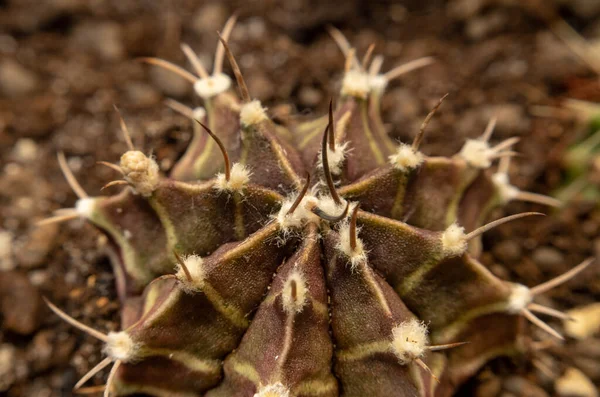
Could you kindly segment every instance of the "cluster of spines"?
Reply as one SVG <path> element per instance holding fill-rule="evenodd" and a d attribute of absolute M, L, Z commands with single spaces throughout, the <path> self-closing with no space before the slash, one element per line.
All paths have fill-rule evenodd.
<path fill-rule="evenodd" d="M 517 190 L 508 183 L 507 173 L 514 137 L 492 147 L 488 143 L 494 127 L 492 120 L 480 139 L 469 140 L 454 159 L 425 157 L 419 150 L 430 112 L 413 144 L 396 146 L 386 135 L 375 108 L 387 82 L 401 73 L 432 62 L 429 57 L 380 75 L 381 57 L 371 61 L 373 46 L 359 64 L 354 52 L 338 30 L 331 31 L 347 58 L 340 106 L 326 117 L 294 128 L 303 160 L 273 125 L 259 101 L 252 100 L 226 41 L 236 19 L 229 20 L 217 51 L 214 74 L 209 76 L 188 46 L 181 46 L 200 78 L 162 60 L 145 59 L 187 77 L 206 104 L 206 109 L 191 109 L 170 100 L 172 108 L 196 119 L 212 139 L 201 140 L 197 133 L 187 152 L 168 180 L 160 177 L 157 162 L 134 148 L 123 120 L 122 127 L 130 150 L 123 155 L 119 166 L 104 162 L 124 177 L 104 187 L 127 184 L 130 188 L 114 198 L 92 199 L 81 188 L 68 169 L 61 153 L 58 162 L 79 199 L 75 209 L 61 211 L 44 223 L 84 217 L 109 234 L 119 248 L 116 269 L 123 310 L 123 332 L 104 334 L 82 325 L 50 304 L 51 309 L 75 326 L 106 343 L 106 358 L 77 383 L 78 388 L 96 373 L 113 362 L 105 394 L 114 389 L 118 395 L 133 393 L 192 395 L 206 392 L 208 396 L 251 395 L 260 396 L 338 395 L 340 383 L 346 395 L 386 395 L 402 390 L 405 395 L 444 393 L 431 378 L 450 384 L 463 379 L 506 343 L 514 343 L 514 330 L 507 325 L 505 333 L 487 341 L 474 341 L 461 353 L 448 357 L 429 353 L 463 344 L 476 331 L 480 318 L 493 324 L 495 313 L 520 314 L 556 337 L 562 337 L 535 316 L 532 311 L 563 318 L 564 314 L 532 302 L 536 295 L 570 279 L 589 265 L 590 259 L 558 278 L 531 289 L 499 280 L 468 254 L 469 243 L 491 227 L 532 213 L 516 214 L 476 228 L 489 208 L 515 198 L 556 206 L 552 199 Z M 498 173 L 487 180 L 493 189 L 465 204 L 464 199 L 495 158 L 503 158 Z M 223 55 L 227 53 L 241 92 L 242 105 L 228 91 L 230 79 L 221 72 Z M 313 163 L 318 182 L 311 189 L 309 172 L 303 180 L 305 164 Z M 222 155 L 224 167 L 211 160 Z M 176 182 L 180 180 L 209 180 L 201 183 Z M 463 210 L 468 203 L 478 212 Z M 157 379 L 157 371 L 170 376 Z"/>

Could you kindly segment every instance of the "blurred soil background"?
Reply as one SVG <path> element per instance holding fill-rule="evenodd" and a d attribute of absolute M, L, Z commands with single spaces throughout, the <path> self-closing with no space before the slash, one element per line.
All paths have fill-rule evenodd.
<path fill-rule="evenodd" d="M 436 63 L 391 83 L 383 100 L 383 111 L 392 137 L 409 142 L 432 106 L 446 93 L 451 93 L 431 122 L 422 148 L 427 154 L 453 155 L 468 137 L 480 136 L 491 116 L 499 117 L 494 139 L 521 136 L 511 170 L 511 182 L 521 189 L 551 195 L 574 181 L 567 158 L 569 148 L 586 137 L 591 119 L 564 109 L 565 97 L 600 103 L 600 81 L 597 74 L 550 31 L 550 26 L 559 15 L 592 43 L 600 41 L 600 1 L 421 0 L 366 2 L 347 0 L 339 3 L 314 0 L 267 1 L 45 0 L 0 0 L 0 396 L 69 396 L 76 380 L 102 359 L 101 344 L 66 325 L 44 307 L 41 296 L 46 296 L 76 318 L 104 332 L 119 329 L 113 274 L 103 249 L 107 240 L 81 220 L 36 229 L 35 224 L 56 209 L 72 207 L 76 199 L 59 170 L 55 153 L 64 151 L 79 182 L 90 195 L 115 193 L 99 189 L 114 178 L 113 170 L 95 164 L 99 159 L 115 163 L 126 149 L 112 104 L 120 107 L 137 147 L 155 154 L 165 173 L 183 152 L 192 134 L 191 122 L 167 108 L 162 102 L 168 96 L 190 105 L 199 104 L 186 80 L 135 59 L 151 55 L 188 67 L 178 44 L 184 41 L 198 52 L 205 65 L 212 65 L 217 33 L 234 10 L 240 17 L 230 42 L 252 94 L 284 119 L 287 104 L 294 114 L 313 116 L 324 114 L 330 97 L 337 92 L 345 59 L 325 29 L 330 24 L 343 31 L 361 54 L 374 42 L 376 54 L 385 54 L 384 70 L 427 54 L 436 57 Z M 600 257 L 600 206 L 593 185 L 600 183 L 598 154 L 579 165 L 591 194 L 585 195 L 573 188 L 563 209 L 555 211 L 533 204 L 513 203 L 493 217 L 528 210 L 549 212 L 551 216 L 515 222 L 485 234 L 482 261 L 499 277 L 532 286 L 558 275 L 590 256 Z M 566 395 L 558 379 L 590 386 L 585 396 L 594 396 L 593 383 L 600 384 L 600 335 L 569 338 L 565 344 L 551 342 L 521 358 L 494 360 L 460 390 L 459 395 L 494 396 L 535 396 Z M 561 310 L 588 305 L 600 298 L 600 266 L 598 262 L 582 276 L 548 294 L 543 303 Z M 548 336 L 530 326 L 533 340 L 547 340 Z M 95 377 L 89 384 L 102 384 L 104 374 Z M 549 320 L 551 325 L 561 329 L 559 321 Z"/>

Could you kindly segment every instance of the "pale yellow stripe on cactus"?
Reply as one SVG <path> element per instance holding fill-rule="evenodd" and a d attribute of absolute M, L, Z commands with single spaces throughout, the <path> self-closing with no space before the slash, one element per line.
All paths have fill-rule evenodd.
<path fill-rule="evenodd" d="M 379 148 L 371 130 L 369 124 L 367 104 L 364 100 L 360 105 L 361 117 L 362 122 L 365 134 L 365 136 L 369 142 L 369 146 L 374 157 L 378 165 L 385 164 L 386 160 L 383 154 Z"/>
<path fill-rule="evenodd" d="M 381 118 L 381 114 L 379 109 L 381 109 L 381 96 L 373 92 L 370 96 L 370 113 L 373 118 L 377 124 L 383 126 L 383 122 Z M 381 132 L 379 129 L 375 131 L 380 141 L 385 145 L 388 151 L 393 153 L 396 149 L 396 146 L 394 142 L 383 130 Z"/>
<path fill-rule="evenodd" d="M 321 380 L 315 379 L 307 380 L 296 385 L 292 390 L 292 395 L 313 396 L 319 396 L 325 394 L 330 394 L 334 390 L 336 390 L 337 382 L 333 376 L 330 376 L 326 378 Z"/>
<path fill-rule="evenodd" d="M 148 313 L 151 308 L 156 304 L 157 300 L 160 296 L 159 290 L 158 290 L 154 288 L 150 288 L 148 291 L 144 300 L 143 312 L 144 314 Z"/>
<path fill-rule="evenodd" d="M 402 173 L 397 177 L 403 179 L 399 182 L 393 205 L 391 212 L 392 218 L 396 219 L 400 219 L 400 215 L 402 214 L 403 209 L 403 205 L 406 192 L 406 185 L 407 187 L 406 178 L 407 180 L 406 174 Z"/>
<path fill-rule="evenodd" d="M 367 263 L 363 263 L 362 273 L 367 284 L 374 294 L 379 304 L 387 316 L 391 317 L 392 315 L 391 310 L 385 297 L 378 283 L 377 283 L 369 266 Z"/>
<path fill-rule="evenodd" d="M 237 240 L 241 240 L 246 237 L 246 233 L 244 221 L 243 212 L 242 198 L 239 193 L 235 193 L 233 197 L 235 205 L 235 234 Z"/>
<path fill-rule="evenodd" d="M 230 362 L 233 370 L 253 383 L 257 386 L 261 384 L 260 376 L 255 368 L 250 363 L 240 361 L 233 355 Z"/>
<path fill-rule="evenodd" d="M 205 182 L 200 184 L 194 184 L 185 182 L 177 181 L 173 181 L 174 186 L 181 190 L 192 194 L 196 193 L 200 193 L 208 191 L 212 189 L 214 185 L 214 182 L 210 181 Z"/>
<path fill-rule="evenodd" d="M 471 167 L 467 167 L 461 181 L 462 182 L 452 200 L 449 204 L 448 209 L 446 215 L 446 227 L 453 223 L 457 220 L 458 212 L 460 201 L 463 197 L 465 191 L 475 179 L 480 171 Z"/>
<path fill-rule="evenodd" d="M 89 219 L 91 222 L 107 232 L 116 242 L 120 249 L 126 271 L 136 280 L 152 280 L 154 276 L 147 267 L 139 265 L 137 256 L 134 249 L 131 245 L 128 240 L 120 231 L 113 227 L 113 224 L 109 221 L 107 221 L 103 214 L 96 210 L 94 210 Z"/>
<path fill-rule="evenodd" d="M 210 160 L 210 156 L 216 144 L 215 140 L 209 138 L 205 141 L 205 145 L 200 156 L 196 160 L 193 165 L 196 174 L 198 174 L 209 160 Z M 215 131 L 215 127 L 214 122 L 215 118 L 212 113 L 213 111 L 212 101 L 209 99 L 205 99 L 205 108 L 207 113 L 208 127 L 213 131 Z M 200 134 L 205 134 L 205 132 L 201 130 Z"/>
<path fill-rule="evenodd" d="M 431 337 L 432 341 L 436 344 L 451 343 L 459 333 L 468 325 L 470 321 L 480 316 L 497 312 L 506 312 L 507 304 L 506 302 L 499 302 L 488 305 L 477 307 L 466 312 L 459 316 L 455 321 L 440 329 L 432 332 Z"/>
<path fill-rule="evenodd" d="M 382 340 L 359 345 L 346 349 L 338 351 L 336 355 L 337 359 L 343 361 L 353 361 L 362 359 L 378 353 L 384 353 L 390 351 L 390 346 L 391 340 Z"/>
<path fill-rule="evenodd" d="M 279 229 L 279 223 L 274 222 L 264 227 L 249 237 L 234 248 L 228 251 L 221 257 L 221 261 L 224 262 L 231 260 L 235 258 L 243 255 L 247 252 L 256 249 L 256 244 L 265 239 Z"/>
<path fill-rule="evenodd" d="M 424 263 L 421 263 L 417 269 L 410 274 L 405 277 L 401 283 L 394 288 L 401 298 L 410 293 L 414 289 L 419 286 L 426 274 L 440 263 L 443 258 L 441 256 L 437 256 Z"/>
<path fill-rule="evenodd" d="M 303 184 L 302 180 L 301 180 L 293 169 L 291 164 L 288 159 L 282 147 L 278 143 L 272 142 L 271 148 L 278 159 L 280 165 L 285 173 L 295 184 L 298 189 L 302 188 Z"/>
<path fill-rule="evenodd" d="M 298 146 L 300 150 L 304 149 L 308 144 L 308 143 L 316 137 L 322 134 L 327 124 L 323 122 L 323 124 L 316 128 L 305 136 Z"/>
<path fill-rule="evenodd" d="M 148 353 L 153 356 L 162 356 L 170 359 L 182 364 L 187 368 L 195 372 L 200 372 L 209 374 L 212 373 L 219 373 L 221 370 L 221 361 L 219 360 L 204 359 L 200 358 L 181 350 L 161 349 L 152 348 L 148 350 Z"/>
<path fill-rule="evenodd" d="M 298 146 L 298 149 L 303 150 L 308 144 L 308 143 L 320 134 L 322 134 L 328 122 L 328 116 L 324 116 L 312 122 L 304 123 L 297 127 L 297 132 L 304 133 L 306 134 Z"/>
<path fill-rule="evenodd" d="M 336 141 L 337 143 L 341 143 L 346 140 L 345 139 L 346 130 L 351 116 L 351 111 L 347 111 L 340 117 L 338 121 L 335 125 L 335 135 Z"/>
<path fill-rule="evenodd" d="M 249 325 L 249 322 L 245 315 L 232 305 L 228 303 L 219 295 L 215 289 L 206 282 L 205 281 L 202 291 L 210 301 L 214 308 L 218 311 L 224 316 L 233 324 L 238 327 L 246 329 Z"/>
<path fill-rule="evenodd" d="M 173 262 L 175 262 L 175 258 L 173 254 L 174 249 L 178 243 L 178 239 L 174 224 L 169 217 L 167 212 L 163 206 L 156 200 L 151 196 L 148 201 L 156 213 L 161 223 L 164 228 L 167 241 L 166 251 Z"/>
<path fill-rule="evenodd" d="M 173 397 L 174 391 L 172 390 L 139 384 L 123 384 L 119 383 L 117 389 L 119 395 L 142 394 L 151 395 L 157 397 Z M 178 390 L 176 393 L 177 397 L 197 397 L 197 393 L 187 393 L 183 391 Z"/>

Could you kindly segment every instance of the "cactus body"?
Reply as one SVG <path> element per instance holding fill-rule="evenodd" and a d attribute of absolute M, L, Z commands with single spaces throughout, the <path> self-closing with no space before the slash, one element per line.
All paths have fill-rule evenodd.
<path fill-rule="evenodd" d="M 286 127 L 275 125 L 259 102 L 250 97 L 240 72 L 223 39 L 242 93 L 240 100 L 226 83 L 221 91 L 206 89 L 211 77 L 199 77 L 195 84 L 206 104 L 195 130 L 195 138 L 168 178 L 159 175 L 154 160 L 133 149 L 124 154 L 119 167 L 128 186 L 117 196 L 81 199 L 76 212 L 109 236 L 122 311 L 122 332 L 98 336 L 107 343 L 105 366 L 114 362 L 107 384 L 107 394 L 169 396 L 446 396 L 490 359 L 522 350 L 523 314 L 529 314 L 535 290 L 498 279 L 477 260 L 480 253 L 479 236 L 490 211 L 506 202 L 507 181 L 498 184 L 490 166 L 498 158 L 506 158 L 514 141 L 488 145 L 492 127 L 480 139 L 468 141 L 462 151 L 451 158 L 427 157 L 418 150 L 422 135 L 411 145 L 392 141 L 385 133 L 378 108 L 383 90 L 391 77 L 357 64 L 352 51 L 347 51 L 348 62 L 338 104 L 327 116 Z M 219 138 L 213 141 L 202 128 Z"/>

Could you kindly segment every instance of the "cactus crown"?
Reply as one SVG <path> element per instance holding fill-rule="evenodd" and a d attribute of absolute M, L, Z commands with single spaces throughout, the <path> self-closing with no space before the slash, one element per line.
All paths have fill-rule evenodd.
<path fill-rule="evenodd" d="M 275 125 L 260 102 L 252 98 L 227 43 L 236 18 L 228 20 L 218 46 L 213 74 L 209 75 L 189 46 L 181 46 L 198 76 L 160 59 L 144 59 L 188 78 L 205 105 L 194 110 L 172 100 L 166 104 L 195 120 L 195 138 L 167 178 L 162 176 L 155 160 L 134 148 L 123 120 L 121 125 L 129 147 L 118 165 L 103 162 L 123 177 L 104 187 L 126 186 L 118 195 L 89 198 L 69 171 L 61 153 L 58 159 L 69 182 L 80 198 L 75 208 L 62 211 L 42 223 L 84 218 L 110 237 L 122 313 L 122 332 L 104 334 L 76 321 L 49 302 L 50 308 L 67 322 L 104 342 L 106 358 L 78 382 L 77 389 L 99 371 L 112 364 L 104 395 L 207 396 L 333 396 L 448 395 L 490 358 L 518 351 L 519 319 L 524 317 L 558 338 L 562 337 L 532 313 L 558 316 L 562 314 L 533 302 L 535 296 L 571 278 L 590 264 L 589 259 L 566 274 L 532 289 L 500 280 L 478 262 L 480 235 L 494 226 L 535 213 L 517 214 L 483 225 L 490 210 L 516 198 L 557 206 L 555 200 L 519 190 L 508 183 L 507 170 L 515 138 L 491 146 L 494 119 L 480 138 L 467 141 L 461 151 L 451 158 L 425 156 L 419 149 L 427 123 L 441 103 L 432 110 L 411 145 L 392 141 L 386 133 L 377 109 L 385 88 L 395 77 L 433 62 L 427 57 L 380 74 L 381 57 L 371 60 L 372 46 L 360 63 L 347 40 L 335 28 L 331 32 L 347 59 L 339 100 L 325 117 L 286 126 Z M 227 54 L 241 93 L 241 100 L 230 91 L 231 79 L 221 71 Z M 498 172 L 491 172 L 495 159 L 502 159 Z"/>

